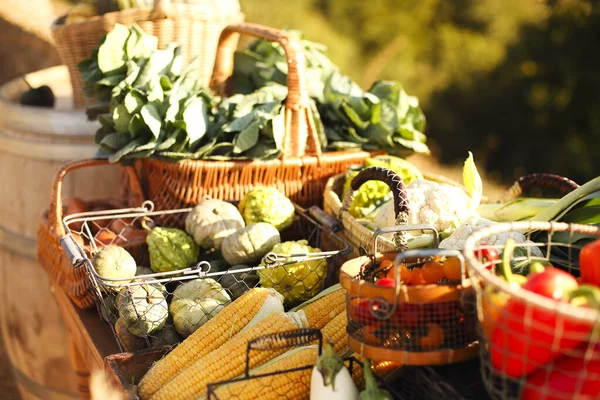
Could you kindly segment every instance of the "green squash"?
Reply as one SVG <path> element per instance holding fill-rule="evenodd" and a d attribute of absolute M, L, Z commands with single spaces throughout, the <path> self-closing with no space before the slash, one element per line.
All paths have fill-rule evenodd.
<path fill-rule="evenodd" d="M 151 336 L 151 343 L 152 347 L 156 347 L 168 345 L 174 345 L 179 343 L 182 341 L 181 337 L 172 325 L 165 325 L 165 327 Z"/>
<path fill-rule="evenodd" d="M 259 282 L 259 278 L 257 272 L 254 270 L 237 273 L 228 273 L 221 276 L 219 283 L 231 294 L 231 298 L 234 300 L 240 297 L 247 291 L 257 286 Z M 250 266 L 241 264 L 230 267 L 229 271 L 241 270 L 250 268 Z"/>
<path fill-rule="evenodd" d="M 247 225 L 260 222 L 265 222 L 271 224 L 280 231 L 290 226 L 294 220 L 295 212 L 295 207 L 291 200 L 278 190 L 274 188 L 266 187 L 259 187 L 253 189 L 244 195 L 239 204 L 238 207 Z"/>
<path fill-rule="evenodd" d="M 279 231 L 273 225 L 262 222 L 249 225 L 239 230 L 225 239 L 222 244 L 221 251 L 224 258 L 230 265 L 243 264 L 253 264 L 259 261 L 277 244 L 281 242 Z"/>
<path fill-rule="evenodd" d="M 165 272 L 188 268 L 197 262 L 199 250 L 194 240 L 183 231 L 176 228 L 172 228 L 154 227 L 146 238 L 150 257 L 150 268 L 155 272 Z"/>
<path fill-rule="evenodd" d="M 148 345 L 145 339 L 141 337 L 136 336 L 130 333 L 127 328 L 127 323 L 121 317 L 115 321 L 114 327 L 116 335 L 124 351 L 131 352 L 144 349 L 148 347 Z"/>

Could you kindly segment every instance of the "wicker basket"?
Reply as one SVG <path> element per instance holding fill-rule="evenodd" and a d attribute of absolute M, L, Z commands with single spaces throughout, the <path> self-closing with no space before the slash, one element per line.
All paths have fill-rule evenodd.
<path fill-rule="evenodd" d="M 182 54 L 186 60 L 196 57 L 200 58 L 201 71 L 200 76 L 201 82 L 208 87 L 214 64 L 217 44 L 219 36 L 224 27 L 245 20 L 237 0 L 205 0 L 199 4 L 189 4 L 175 3 L 165 0 L 155 0 L 154 9 L 131 9 L 103 14 L 77 23 L 65 24 L 66 15 L 59 17 L 51 26 L 53 37 L 61 59 L 68 68 L 73 89 L 74 108 L 83 108 L 91 102 L 86 99 L 82 90 L 83 84 L 80 73 L 77 67 L 78 63 L 89 57 L 93 49 L 97 47 L 100 41 L 117 23 L 129 26 L 137 23 L 146 33 L 158 37 L 158 47 L 163 48 L 170 43 L 176 43 L 181 46 Z M 230 47 L 221 49 L 220 56 L 232 59 L 237 43 L 233 40 L 228 43 Z"/>
<path fill-rule="evenodd" d="M 490 398 L 503 400 L 530 399 L 542 400 L 575 399 L 596 399 L 600 394 L 600 341 L 597 336 L 600 313 L 595 306 L 577 306 L 549 296 L 559 296 L 569 281 L 572 287 L 578 287 L 574 277 L 579 276 L 579 260 L 577 255 L 583 246 L 574 242 L 582 235 L 600 239 L 600 228 L 592 225 L 570 224 L 555 222 L 524 221 L 509 223 L 501 223 L 478 230 L 470 235 L 465 242 L 464 255 L 469 267 L 469 273 L 477 295 L 477 311 L 482 344 L 480 348 L 481 374 Z M 516 251 L 511 255 L 507 255 L 512 270 L 520 264 L 525 272 L 530 262 L 550 263 L 556 268 L 574 274 L 572 278 L 554 275 L 550 284 L 559 287 L 544 296 L 522 288 L 493 272 L 504 268 L 492 268 L 477 255 L 487 248 L 494 248 L 499 252 L 503 250 L 502 246 L 488 244 L 489 238 L 501 235 L 520 234 L 530 241 L 516 243 Z M 544 288 L 546 284 L 545 271 L 537 274 L 537 288 Z M 567 259 L 559 257 L 559 252 L 570 255 Z M 584 290 L 585 285 L 580 285 L 578 291 Z M 493 264 L 502 264 L 499 259 Z"/>
<path fill-rule="evenodd" d="M 324 190 L 324 201 L 323 210 L 329 215 L 339 219 L 343 223 L 344 231 L 340 233 L 353 247 L 352 256 L 356 257 L 360 255 L 372 253 L 373 249 L 369 247 L 372 242 L 373 231 L 356 220 L 348 211 L 351 201 L 344 209 L 342 195 L 345 178 L 344 173 L 329 178 Z M 550 189 L 551 193 L 559 193 L 563 196 L 580 186 L 568 178 L 557 175 L 545 173 L 535 173 L 520 177 L 501 197 L 500 202 L 508 202 L 519 197 L 524 193 L 533 192 L 538 194 L 545 189 Z M 461 184 L 441 175 L 427 173 L 423 173 L 424 179 L 454 186 L 463 187 Z M 383 238 L 382 243 L 384 251 L 389 251 L 393 250 L 392 243 Z M 481 202 L 490 203 L 489 199 L 484 196 Z"/>
<path fill-rule="evenodd" d="M 233 70 L 232 59 L 228 54 L 232 43 L 236 43 L 240 33 L 279 43 L 284 48 L 288 63 L 288 94 L 286 102 L 285 136 L 282 157 L 267 161 L 214 161 L 190 160 L 172 162 L 150 159 L 137 160 L 134 174 L 123 184 L 129 188 L 129 197 L 135 199 L 132 204 L 138 204 L 137 199 L 142 198 L 152 201 L 158 210 L 185 208 L 197 204 L 204 195 L 225 200 L 238 200 L 252 188 L 259 185 L 276 187 L 293 201 L 304 207 L 321 206 L 324 188 L 329 177 L 347 170 L 350 165 L 363 163 L 365 159 L 373 154 L 366 151 L 344 151 L 322 152 L 309 104 L 305 73 L 305 61 L 298 43 L 287 32 L 253 24 L 245 23 L 226 27 L 220 37 L 211 87 L 221 95 L 225 94 L 227 81 Z"/>
<path fill-rule="evenodd" d="M 65 227 L 62 221 L 65 210 L 62 203 L 62 184 L 67 173 L 76 169 L 98 165 L 108 165 L 107 160 L 83 160 L 69 163 L 63 166 L 57 173 L 52 187 L 50 207 L 41 217 L 37 238 L 38 245 L 36 253 L 36 258 L 51 280 L 66 293 L 79 308 L 84 309 L 93 307 L 95 302 L 91 289 L 91 285 L 84 268 L 74 268 L 62 248 L 59 239 L 65 235 Z M 120 244 L 135 256 L 137 262 L 143 262 L 138 255 L 143 253 L 137 251 L 145 242 L 145 240 L 135 240 L 137 241 Z M 88 205 L 104 205 L 111 209 L 124 207 L 121 202 L 114 200 L 97 200 Z"/>
<path fill-rule="evenodd" d="M 408 220 L 409 203 L 403 182 L 400 177 L 390 170 L 383 168 L 374 167 L 361 171 L 354 179 L 346 198 L 340 200 L 345 178 L 344 174 L 337 175 L 329 179 L 324 190 L 324 212 L 339 219 L 344 228 L 340 235 L 346 239 L 353 247 L 353 251 L 350 256 L 355 258 L 367 254 L 373 254 L 374 250 L 372 247 L 374 230 L 362 224 L 351 215 L 348 210 L 352 202 L 355 193 L 363 183 L 369 180 L 379 180 L 388 184 L 391 189 L 395 203 L 395 213 L 398 225 L 406 225 Z M 377 251 L 393 251 L 397 249 L 397 244 L 384 237 L 380 241 L 380 245 Z M 444 177 L 432 174 L 424 175 L 427 179 L 455 185 L 460 185 Z M 406 245 L 398 250 L 406 249 Z"/>

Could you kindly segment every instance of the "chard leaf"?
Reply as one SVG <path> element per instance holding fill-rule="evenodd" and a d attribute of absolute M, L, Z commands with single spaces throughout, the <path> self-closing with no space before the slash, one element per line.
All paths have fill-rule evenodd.
<path fill-rule="evenodd" d="M 561 222 L 581 224 L 589 224 L 593 225 L 600 224 L 600 206 L 596 205 L 591 206 L 587 206 L 570 211 L 561 218 Z"/>
<path fill-rule="evenodd" d="M 142 92 L 138 90 L 130 90 L 125 96 L 123 100 L 123 104 L 126 110 L 129 114 L 133 114 L 139 112 L 144 104 L 146 103 L 146 99 Z"/>
<path fill-rule="evenodd" d="M 359 129 L 364 129 L 368 126 L 368 122 L 367 121 L 363 121 L 356 111 L 349 105 L 345 102 L 341 104 L 341 109 L 348 118 L 353 125 Z"/>
<path fill-rule="evenodd" d="M 153 136 L 156 138 L 159 136 L 162 124 L 161 118 L 155 106 L 151 104 L 146 104 L 141 108 L 140 113 L 142 119 L 144 123 L 149 129 Z"/>
<path fill-rule="evenodd" d="M 170 44 L 163 50 L 155 50 L 151 55 L 147 62 L 144 66 L 132 86 L 142 88 L 149 83 L 148 82 L 156 76 L 164 74 L 167 70 L 172 62 L 176 45 Z"/>
<path fill-rule="evenodd" d="M 273 140 L 275 144 L 276 150 L 283 150 L 284 141 L 285 135 L 285 107 L 280 107 L 279 113 L 272 119 L 271 123 Z"/>
<path fill-rule="evenodd" d="M 131 119 L 129 125 L 128 131 L 132 138 L 147 136 L 151 134 L 149 128 L 143 120 L 140 114 L 135 114 Z"/>
<path fill-rule="evenodd" d="M 240 132 L 247 128 L 251 124 L 255 117 L 255 112 L 252 112 L 235 119 L 223 127 L 223 132 Z"/>
<path fill-rule="evenodd" d="M 105 74 L 113 73 L 125 66 L 125 44 L 130 34 L 129 29 L 125 26 L 121 24 L 116 24 L 112 30 L 107 34 L 104 41 L 98 48 L 98 56 L 97 60 L 99 70 Z"/>
<path fill-rule="evenodd" d="M 196 97 L 186 106 L 182 116 L 185 123 L 187 133 L 189 137 L 189 142 L 191 146 L 195 146 L 201 138 L 205 135 L 209 121 L 208 120 L 208 112 L 205 101 L 200 97 Z"/>
<path fill-rule="evenodd" d="M 112 153 L 124 147 L 131 142 L 132 137 L 128 134 L 111 133 L 107 135 L 103 138 L 99 144 L 99 146 L 104 152 L 108 153 Z"/>
<path fill-rule="evenodd" d="M 131 116 L 128 112 L 126 107 L 122 104 L 118 104 L 113 110 L 112 114 L 112 118 L 114 122 L 115 130 L 116 128 L 117 133 L 126 133 L 128 132 Z"/>
<path fill-rule="evenodd" d="M 242 131 L 237 135 L 233 142 L 233 153 L 238 154 L 242 153 L 250 149 L 255 146 L 258 140 L 259 134 L 259 122 L 255 120 L 250 124 Z"/>
<path fill-rule="evenodd" d="M 151 79 L 147 87 L 147 98 L 149 102 L 157 101 L 161 103 L 164 99 L 164 93 L 162 87 L 160 83 L 160 77 L 156 77 Z"/>
<path fill-rule="evenodd" d="M 133 152 L 139 146 L 144 144 L 145 140 L 141 137 L 130 142 L 119 150 L 109 156 L 109 163 L 115 163 L 128 154 Z"/>

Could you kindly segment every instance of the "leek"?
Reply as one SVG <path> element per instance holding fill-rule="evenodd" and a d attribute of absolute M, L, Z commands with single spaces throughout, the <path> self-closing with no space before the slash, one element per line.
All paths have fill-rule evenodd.
<path fill-rule="evenodd" d="M 563 197 L 559 201 L 530 218 L 535 221 L 555 221 L 568 223 L 600 226 L 600 176 L 591 180 Z M 547 243 L 551 240 L 553 244 L 551 250 L 553 256 L 552 263 L 567 267 L 578 264 L 579 258 L 579 249 L 586 244 L 597 239 L 596 235 L 575 234 L 568 232 L 554 232 L 549 239 L 547 231 L 532 232 L 531 240 L 538 242 Z"/>
<path fill-rule="evenodd" d="M 492 203 L 482 204 L 478 207 L 477 211 L 480 216 L 486 219 L 497 222 L 505 222 L 526 220 L 530 219 L 560 201 L 560 199 L 528 198 L 520 198 L 504 203 Z"/>

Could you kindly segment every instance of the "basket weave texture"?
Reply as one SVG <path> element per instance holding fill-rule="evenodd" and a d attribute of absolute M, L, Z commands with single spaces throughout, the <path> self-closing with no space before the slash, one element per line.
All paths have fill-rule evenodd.
<path fill-rule="evenodd" d="M 60 238 L 66 235 L 66 231 L 62 219 L 64 215 L 64 211 L 62 199 L 62 184 L 67 173 L 76 169 L 99 165 L 108 164 L 107 160 L 83 160 L 69 163 L 63 166 L 57 173 L 52 188 L 50 206 L 47 212 L 41 216 L 37 237 L 38 246 L 36 252 L 36 257 L 41 266 L 45 270 L 52 281 L 63 290 L 76 306 L 82 309 L 87 309 L 95 306 L 95 300 L 91 287 L 91 283 L 86 274 L 85 268 L 75 268 L 67 257 L 60 244 Z M 121 245 L 139 262 L 141 261 L 139 257 L 146 241 L 133 241 Z M 102 205 L 113 209 L 122 208 L 123 204 L 115 199 L 91 201 L 88 206 Z"/>
<path fill-rule="evenodd" d="M 211 86 L 213 90 L 221 95 L 226 95 L 227 82 L 233 71 L 233 60 L 228 51 L 233 42 L 237 44 L 239 33 L 279 43 L 285 51 L 288 68 L 287 88 L 288 92 L 285 107 L 285 132 L 282 155 L 276 159 L 265 161 L 219 161 L 189 160 L 174 162 L 151 159 L 138 160 L 134 169 L 123 182 L 130 205 L 139 205 L 142 198 L 153 202 L 158 210 L 185 208 L 195 205 L 206 195 L 225 200 L 238 200 L 251 189 L 257 186 L 275 186 L 294 202 L 304 207 L 322 205 L 324 189 L 328 179 L 332 176 L 346 171 L 349 166 L 362 163 L 376 152 L 358 151 L 344 151 L 322 152 L 310 106 L 305 73 L 305 60 L 297 41 L 284 31 L 248 23 L 229 25 L 223 30 L 219 42 Z"/>
<path fill-rule="evenodd" d="M 159 49 L 170 43 L 176 43 L 181 46 L 183 58 L 188 61 L 195 57 L 200 58 L 200 82 L 208 86 L 212 74 L 218 40 L 221 32 L 227 25 L 245 21 L 237 0 L 205 0 L 199 4 L 172 3 L 162 0 L 157 0 L 153 9 L 131 9 L 103 14 L 77 23 L 65 24 L 66 15 L 59 17 L 51 26 L 52 33 L 60 58 L 69 70 L 73 92 L 74 108 L 84 108 L 93 101 L 84 97 L 81 75 L 77 67 L 78 63 L 90 57 L 92 50 L 97 47 L 100 41 L 117 23 L 129 26 L 136 24 L 147 33 L 157 37 Z M 231 47 L 220 52 L 222 57 L 232 57 L 238 43 L 230 43 Z"/>

